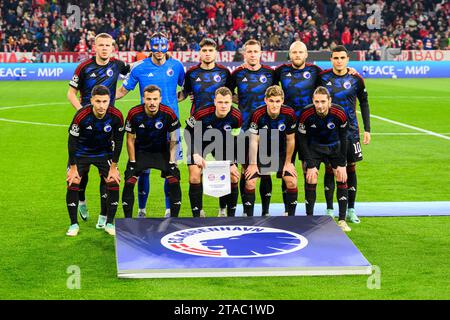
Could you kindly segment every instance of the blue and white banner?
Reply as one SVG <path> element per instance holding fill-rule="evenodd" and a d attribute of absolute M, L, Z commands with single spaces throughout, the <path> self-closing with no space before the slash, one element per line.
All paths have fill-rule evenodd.
<path fill-rule="evenodd" d="M 450 77 L 450 61 L 425 61 L 421 62 L 409 61 L 351 61 L 349 65 L 357 70 L 364 78 L 441 78 Z M 0 63 L 0 80 L 60 80 L 69 80 L 71 79 L 78 64 L 76 63 Z M 232 71 L 241 65 L 243 62 L 235 62 L 231 63 L 222 63 Z M 331 62 L 325 61 L 319 61 L 315 63 L 323 69 L 331 68 Z M 189 68 L 196 63 L 184 63 L 185 69 Z M 281 63 L 267 63 L 274 68 Z"/>
<path fill-rule="evenodd" d="M 5 63 L 0 65 L 0 80 L 45 80 L 70 80 L 72 77 L 78 64 L 74 63 Z"/>
<path fill-rule="evenodd" d="M 128 278 L 185 277 L 263 276 L 369 274 L 372 267 L 347 236 L 329 216 L 321 217 L 256 217 L 240 218 L 236 217 L 220 218 L 116 219 L 116 249 L 118 276 Z"/>

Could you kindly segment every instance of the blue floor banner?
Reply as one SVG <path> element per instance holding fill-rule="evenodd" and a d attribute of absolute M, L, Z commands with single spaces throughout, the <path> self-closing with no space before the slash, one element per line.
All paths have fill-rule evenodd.
<path fill-rule="evenodd" d="M 329 216 L 317 217 L 293 217 L 179 218 L 116 219 L 116 252 L 118 277 L 125 278 L 215 277 L 248 276 L 334 275 L 371 274 L 372 269 L 370 264 L 348 237 Z"/>

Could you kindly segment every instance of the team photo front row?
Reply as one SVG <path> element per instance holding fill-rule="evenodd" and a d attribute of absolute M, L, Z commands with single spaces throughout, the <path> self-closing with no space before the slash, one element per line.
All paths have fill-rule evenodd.
<path fill-rule="evenodd" d="M 234 217 L 240 190 L 244 216 L 253 216 L 254 212 L 256 182 L 259 177 L 263 183 L 273 172 L 281 180 L 285 215 L 294 216 L 297 204 L 299 174 L 294 166 L 297 155 L 302 163 L 305 197 L 306 215 L 313 216 L 316 197 L 316 189 L 320 164 L 331 166 L 337 185 L 336 195 L 339 208 L 338 224 L 344 232 L 352 231 L 346 222 L 348 194 L 347 187 L 347 163 L 349 151 L 347 129 L 347 117 L 343 107 L 333 103 L 329 91 L 321 85 L 315 89 L 312 99 L 313 103 L 304 109 L 298 119 L 292 107 L 284 105 L 284 93 L 280 85 L 269 86 L 265 92 L 264 104 L 253 111 L 247 124 L 243 123 L 241 112 L 233 106 L 233 94 L 229 88 L 221 87 L 215 91 L 213 103 L 194 112 L 186 121 L 182 136 L 180 120 L 172 109 L 161 103 L 164 92 L 156 85 L 147 85 L 143 91 L 143 103 L 130 109 L 125 121 L 121 112 L 110 104 L 110 91 L 106 86 L 98 85 L 92 89 L 90 104 L 76 112 L 69 129 L 68 148 L 69 158 L 67 174 L 67 187 L 66 202 L 71 224 L 66 235 L 77 236 L 80 228 L 78 222 L 78 210 L 80 183 L 87 174 L 91 165 L 97 167 L 106 187 L 104 207 L 107 215 L 99 215 L 96 228 L 115 236 L 114 218 L 121 202 L 125 218 L 132 218 L 135 199 L 134 189 L 140 175 L 148 169 L 158 169 L 167 186 L 167 196 L 171 207 L 165 217 L 178 217 L 183 199 L 180 184 L 179 155 L 181 151 L 181 135 L 187 146 L 186 160 L 189 174 L 189 198 L 193 217 L 204 217 L 202 173 L 207 165 L 206 158 L 210 153 L 216 161 L 229 161 L 231 192 L 220 199 L 226 206 L 226 216 Z M 122 181 L 118 166 L 125 131 L 128 160 Z M 123 187 L 120 203 L 120 183 Z M 263 212 L 262 216 L 268 216 L 269 212 Z"/>

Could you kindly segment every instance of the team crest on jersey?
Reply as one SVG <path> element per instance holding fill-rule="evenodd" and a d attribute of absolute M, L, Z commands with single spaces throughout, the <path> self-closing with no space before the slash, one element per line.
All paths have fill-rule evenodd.
<path fill-rule="evenodd" d="M 161 121 L 157 121 L 155 124 L 155 126 L 157 129 L 161 129 L 163 127 L 163 123 Z"/>
<path fill-rule="evenodd" d="M 221 76 L 217 74 L 216 74 L 213 79 L 214 79 L 214 81 L 218 83 L 219 82 L 222 80 Z"/>
<path fill-rule="evenodd" d="M 286 129 L 286 125 L 284 123 L 280 123 L 278 126 L 278 130 L 280 131 L 284 131 Z"/>
<path fill-rule="evenodd" d="M 303 73 L 303 77 L 306 79 L 310 79 L 311 77 L 311 73 L 307 71 Z"/>
<path fill-rule="evenodd" d="M 266 83 L 267 81 L 267 77 L 265 75 L 261 75 L 259 79 L 260 82 L 262 83 Z"/>
<path fill-rule="evenodd" d="M 217 258 L 257 258 L 287 254 L 303 249 L 308 245 L 308 240 L 303 236 L 293 232 L 280 229 L 256 226 L 230 225 L 225 226 L 217 226 L 193 228 L 186 229 L 173 232 L 165 236 L 161 240 L 161 244 L 166 248 L 184 254 L 199 256 Z"/>
<path fill-rule="evenodd" d="M 350 81 L 345 81 L 347 82 L 344 82 L 343 86 L 345 89 L 349 89 L 351 86 L 351 85 Z"/>
<path fill-rule="evenodd" d="M 166 73 L 168 75 L 166 76 L 172 77 L 174 74 L 174 70 L 171 68 L 169 68 Z"/>
<path fill-rule="evenodd" d="M 231 125 L 227 124 L 225 125 L 224 125 L 223 129 L 226 131 L 231 131 L 232 129 Z"/>
<path fill-rule="evenodd" d="M 105 133 L 106 132 L 110 132 L 112 129 L 111 125 L 107 124 L 104 128 Z"/>
<path fill-rule="evenodd" d="M 109 76 L 107 77 L 112 77 L 113 75 L 113 71 L 110 67 L 106 72 L 106 74 Z"/>
<path fill-rule="evenodd" d="M 333 129 L 335 128 L 335 124 L 333 122 L 329 122 L 327 125 L 328 128 L 332 130 Z"/>

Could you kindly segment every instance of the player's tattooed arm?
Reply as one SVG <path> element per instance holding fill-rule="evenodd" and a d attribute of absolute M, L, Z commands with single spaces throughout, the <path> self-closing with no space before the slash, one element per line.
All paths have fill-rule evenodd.
<path fill-rule="evenodd" d="M 72 87 L 69 87 L 69 89 L 67 93 L 67 98 L 75 109 L 78 110 L 82 108 L 80 101 L 77 96 L 78 90 Z"/>
<path fill-rule="evenodd" d="M 283 172 L 288 172 L 295 178 L 297 177 L 297 173 L 295 167 L 292 162 L 292 157 L 294 152 L 295 146 L 295 133 L 290 134 L 286 135 L 286 158 L 283 169 Z"/>
<path fill-rule="evenodd" d="M 116 94 L 115 99 L 118 100 L 125 96 L 129 91 L 122 86 L 116 91 Z"/>
<path fill-rule="evenodd" d="M 168 160 L 172 163 L 176 163 L 177 144 L 178 144 L 177 136 L 176 131 L 172 131 L 171 133 L 170 131 L 170 160 Z"/>
<path fill-rule="evenodd" d="M 136 161 L 135 156 L 135 143 L 136 135 L 131 133 L 127 133 L 127 149 L 129 160 L 130 162 L 134 162 Z"/>

